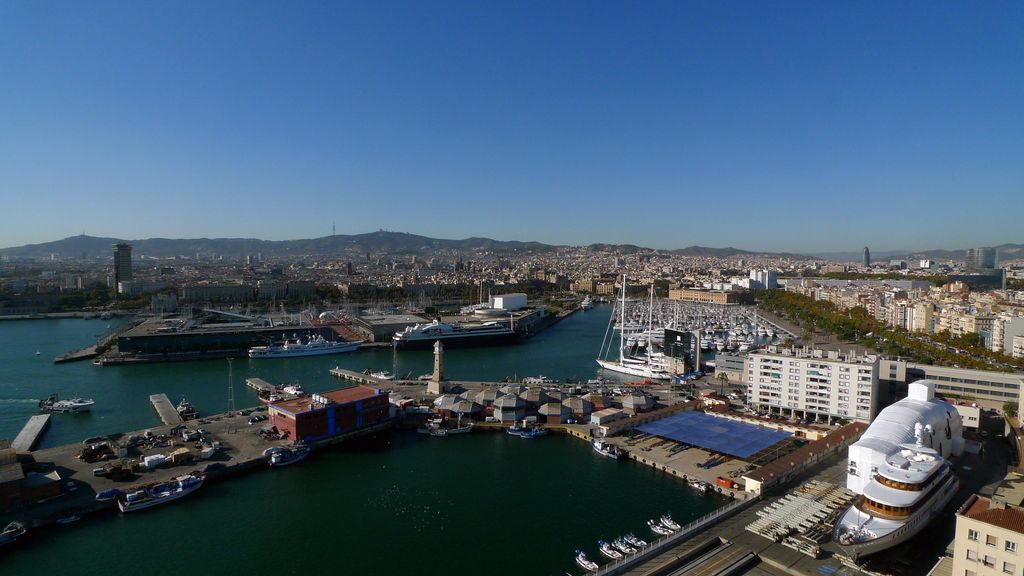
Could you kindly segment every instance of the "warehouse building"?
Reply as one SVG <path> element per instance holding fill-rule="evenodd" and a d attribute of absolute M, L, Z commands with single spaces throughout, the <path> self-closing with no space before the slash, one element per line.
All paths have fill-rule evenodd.
<path fill-rule="evenodd" d="M 389 418 L 389 404 L 388 395 L 377 389 L 361 386 L 351 387 L 275 403 L 269 406 L 270 423 L 290 439 L 309 442 L 320 440 L 384 422 Z"/>

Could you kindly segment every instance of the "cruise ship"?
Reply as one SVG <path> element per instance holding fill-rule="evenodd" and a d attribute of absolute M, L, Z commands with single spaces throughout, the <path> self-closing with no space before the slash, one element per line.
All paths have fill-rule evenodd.
<path fill-rule="evenodd" d="M 262 346 L 256 346 L 249 349 L 248 356 L 254 359 L 269 359 L 286 358 L 334 354 L 355 351 L 361 346 L 361 341 L 344 342 L 328 341 L 320 335 L 317 335 L 304 343 L 299 339 L 289 340 L 280 345 Z"/>
<path fill-rule="evenodd" d="M 847 509 L 836 524 L 834 539 L 853 560 L 902 544 L 917 534 L 945 509 L 959 489 L 959 480 L 947 458 L 963 453 L 962 419 L 953 406 L 934 397 L 934 384 L 925 380 L 910 384 L 908 397 L 884 409 L 856 443 L 850 446 L 847 487 L 860 495 L 853 505 Z"/>
<path fill-rule="evenodd" d="M 489 345 L 511 343 L 518 339 L 518 333 L 508 326 L 494 321 L 488 322 L 478 325 L 453 325 L 435 320 L 428 324 L 418 324 L 407 328 L 403 331 L 395 333 L 392 338 L 394 346 L 399 349 L 429 348 L 437 341 L 443 342 L 445 347 Z"/>

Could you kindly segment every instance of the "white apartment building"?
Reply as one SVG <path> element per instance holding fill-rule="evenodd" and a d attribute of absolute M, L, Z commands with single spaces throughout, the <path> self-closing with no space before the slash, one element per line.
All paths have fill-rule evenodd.
<path fill-rule="evenodd" d="M 1024 509 L 985 496 L 973 495 L 961 507 L 957 513 L 952 572 L 955 576 L 992 576 L 1009 574 L 1019 576 L 1024 573 Z"/>
<path fill-rule="evenodd" d="M 1011 353 L 1014 358 L 1024 358 L 1024 336 L 1014 336 L 1012 340 L 1012 349 Z"/>
<path fill-rule="evenodd" d="M 879 358 L 875 356 L 856 356 L 851 353 L 843 355 L 835 351 L 810 350 L 801 348 L 784 348 L 771 346 L 766 349 L 749 353 L 747 365 L 747 382 L 749 403 L 757 408 L 792 416 L 814 417 L 831 421 L 837 418 L 869 422 L 873 419 L 878 409 L 879 383 Z"/>

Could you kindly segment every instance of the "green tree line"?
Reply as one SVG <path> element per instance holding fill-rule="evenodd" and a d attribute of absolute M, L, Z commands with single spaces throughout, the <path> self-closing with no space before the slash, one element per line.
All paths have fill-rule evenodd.
<path fill-rule="evenodd" d="M 945 332 L 933 335 L 913 334 L 901 328 L 895 328 L 875 319 L 861 306 L 842 311 L 831 302 L 815 300 L 811 297 L 782 290 L 764 290 L 757 293 L 757 305 L 760 309 L 786 318 L 806 331 L 821 330 L 835 335 L 847 342 L 854 342 L 888 356 L 905 358 L 917 363 L 991 370 L 1006 370 L 996 363 L 1007 363 L 1020 367 L 1024 366 L 1019 360 L 981 347 L 980 337 L 975 333 L 954 338 Z M 939 344 L 960 348 L 962 354 L 947 349 Z"/>

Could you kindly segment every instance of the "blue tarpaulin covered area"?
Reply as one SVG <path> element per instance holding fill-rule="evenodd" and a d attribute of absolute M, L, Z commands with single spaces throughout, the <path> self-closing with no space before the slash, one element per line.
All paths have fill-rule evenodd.
<path fill-rule="evenodd" d="M 745 459 L 790 437 L 791 433 L 757 426 L 750 424 L 713 416 L 700 412 L 690 412 L 681 413 L 637 427 L 642 432 L 706 449 L 715 452 Z"/>

